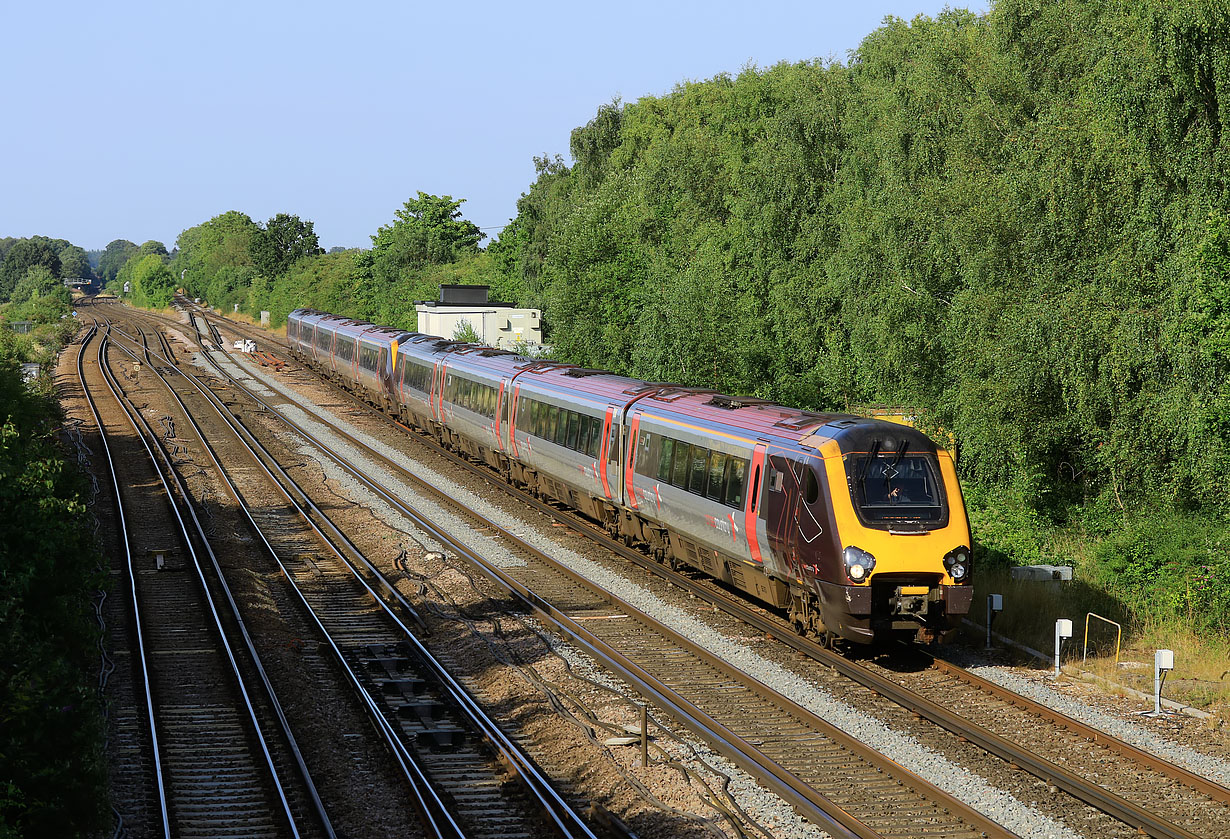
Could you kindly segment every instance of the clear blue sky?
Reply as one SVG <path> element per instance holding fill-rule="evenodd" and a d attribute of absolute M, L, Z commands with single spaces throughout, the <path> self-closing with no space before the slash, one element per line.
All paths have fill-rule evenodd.
<path fill-rule="evenodd" d="M 97 249 L 118 238 L 163 241 L 169 248 L 182 230 L 234 208 L 260 221 L 285 211 L 313 221 L 323 246 L 370 246 L 370 237 L 417 190 L 467 199 L 462 212 L 492 236 L 515 214 L 515 202 L 534 180 L 533 155 L 568 154 L 569 133 L 616 96 L 626 101 L 669 92 L 676 83 L 783 61 L 842 59 L 886 16 L 936 15 L 946 4 L 932 0 L 869 0 L 860 4 L 829 2 L 568 2 L 261 2 L 45 2 L 6 3 L 0 63 L 4 117 L 0 124 L 0 236 L 48 235 Z"/>

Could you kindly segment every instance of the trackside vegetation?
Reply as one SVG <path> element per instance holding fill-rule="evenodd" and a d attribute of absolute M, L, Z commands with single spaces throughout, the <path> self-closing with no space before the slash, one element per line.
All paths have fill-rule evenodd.
<path fill-rule="evenodd" d="M 68 312 L 68 291 L 42 264 L 27 269 L 10 302 L 0 307 L 0 672 L 0 837 L 93 835 L 106 827 L 111 818 L 106 802 L 101 705 L 97 691 L 98 635 L 93 606 L 94 594 L 105 586 L 87 504 L 88 484 L 59 437 L 64 421 L 47 373 L 30 385 L 23 383 L 19 361 L 53 364 L 56 354 L 76 329 L 76 321 L 60 317 Z M 16 334 L 9 327 L 12 320 L 32 321 L 30 333 Z"/>

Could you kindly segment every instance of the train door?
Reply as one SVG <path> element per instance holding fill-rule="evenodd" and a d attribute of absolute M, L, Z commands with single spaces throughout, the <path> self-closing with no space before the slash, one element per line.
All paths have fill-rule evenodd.
<path fill-rule="evenodd" d="M 754 447 L 751 461 L 749 465 L 748 483 L 745 495 L 744 527 L 751 559 L 758 563 L 763 563 L 764 559 L 761 547 L 760 511 L 764 502 L 764 493 L 767 445 L 758 442 Z"/>
<path fill-rule="evenodd" d="M 435 366 L 433 373 L 431 391 L 429 398 L 432 417 L 438 422 L 443 423 L 442 406 L 445 379 L 446 361 L 438 361 Z"/>
<path fill-rule="evenodd" d="M 393 380 L 392 357 L 388 347 L 381 346 L 377 361 L 377 368 L 379 372 L 380 392 L 387 402 L 391 403 L 393 398 Z"/>
<path fill-rule="evenodd" d="M 605 498 L 613 501 L 615 497 L 612 492 L 612 473 L 610 468 L 612 459 L 617 452 L 617 441 L 613 432 L 615 428 L 616 406 L 608 405 L 606 409 L 602 427 L 602 435 L 598 453 L 598 471 Z M 618 489 L 618 480 L 614 480 L 616 493 Z"/>
<path fill-rule="evenodd" d="M 798 575 L 798 528 L 795 523 L 800 499 L 797 477 L 792 468 L 792 464 L 786 457 L 769 454 L 766 465 L 766 474 L 761 502 L 762 515 L 765 519 L 769 545 L 774 554 L 781 562 L 784 570 L 793 575 Z"/>

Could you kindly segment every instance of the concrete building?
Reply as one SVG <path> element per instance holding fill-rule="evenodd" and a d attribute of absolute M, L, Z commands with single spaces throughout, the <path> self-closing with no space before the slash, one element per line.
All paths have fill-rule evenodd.
<path fill-rule="evenodd" d="M 451 339 L 462 323 L 470 323 L 481 342 L 493 347 L 511 349 L 519 343 L 535 349 L 542 344 L 541 310 L 514 308 L 507 304 L 489 301 L 489 287 L 482 285 L 440 285 L 440 301 L 422 301 L 416 303 L 418 331 Z"/>

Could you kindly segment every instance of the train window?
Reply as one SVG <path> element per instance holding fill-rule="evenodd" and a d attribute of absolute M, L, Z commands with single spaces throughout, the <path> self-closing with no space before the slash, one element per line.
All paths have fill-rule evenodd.
<path fill-rule="evenodd" d="M 769 471 L 769 477 L 768 486 L 769 490 L 776 492 L 781 492 L 784 485 L 784 473 L 770 466 Z"/>
<path fill-rule="evenodd" d="M 752 511 L 756 510 L 759 497 L 761 470 L 761 466 L 757 465 L 753 474 L 751 485 L 752 491 L 748 509 Z"/>
<path fill-rule="evenodd" d="M 564 445 L 570 449 L 576 450 L 580 423 L 580 417 L 576 412 L 568 411 L 568 421 L 567 432 Z"/>
<path fill-rule="evenodd" d="M 608 461 L 611 463 L 618 463 L 619 457 L 619 425 L 612 421 L 608 449 Z"/>
<path fill-rule="evenodd" d="M 580 454 L 587 454 L 589 446 L 589 442 L 591 431 L 591 419 L 588 415 L 582 414 L 578 414 L 579 418 L 579 428 L 576 449 Z"/>
<path fill-rule="evenodd" d="M 672 438 L 663 437 L 660 443 L 660 449 L 659 462 L 657 476 L 660 481 L 669 482 L 671 476 L 672 460 L 675 442 Z"/>
<path fill-rule="evenodd" d="M 691 459 L 691 444 L 676 440 L 673 467 L 673 471 L 670 482 L 675 486 L 683 489 L 687 489 L 687 482 Z"/>
<path fill-rule="evenodd" d="M 746 473 L 748 461 L 735 457 L 731 457 L 729 462 L 724 503 L 737 509 L 741 509 L 743 504 Z"/>
<path fill-rule="evenodd" d="M 932 465 L 927 456 L 916 455 L 904 457 L 863 457 L 854 462 L 860 514 L 866 519 L 878 521 L 894 520 L 937 521 L 944 517 L 943 502 Z"/>
<path fill-rule="evenodd" d="M 703 494 L 705 486 L 709 451 L 701 446 L 693 446 L 691 456 L 691 471 L 688 490 L 696 494 Z"/>
<path fill-rule="evenodd" d="M 647 477 L 652 477 L 656 468 L 656 463 L 653 459 L 652 452 L 653 435 L 643 430 L 638 433 L 637 444 L 637 449 L 634 466 L 636 472 Z"/>
<path fill-rule="evenodd" d="M 708 478 L 706 496 L 711 499 L 719 502 L 723 502 L 724 492 L 723 483 L 725 476 L 726 464 L 728 459 L 728 455 L 716 451 L 711 453 L 709 463 Z"/>
<path fill-rule="evenodd" d="M 564 445 L 567 437 L 568 411 L 564 409 L 558 409 L 558 420 L 554 427 L 553 440 L 557 445 Z M 554 417 L 556 410 L 554 407 L 552 411 Z"/>
<path fill-rule="evenodd" d="M 542 437 L 549 441 L 554 441 L 559 418 L 559 407 L 551 405 L 546 405 L 545 418 L 546 416 Z"/>
<path fill-rule="evenodd" d="M 813 505 L 819 500 L 819 484 L 814 469 L 805 464 L 803 468 L 805 472 L 804 489 L 804 500 L 809 505 Z"/>
<path fill-rule="evenodd" d="M 528 433 L 541 438 L 544 419 L 543 403 L 533 400 L 528 400 L 529 408 Z"/>
<path fill-rule="evenodd" d="M 597 458 L 600 454 L 603 429 L 603 420 L 596 417 L 591 417 L 591 430 L 587 449 L 587 453 L 590 457 Z"/>
<path fill-rule="evenodd" d="M 587 415 L 581 414 L 577 445 L 577 451 L 583 454 L 588 454 L 592 432 L 592 418 Z"/>

